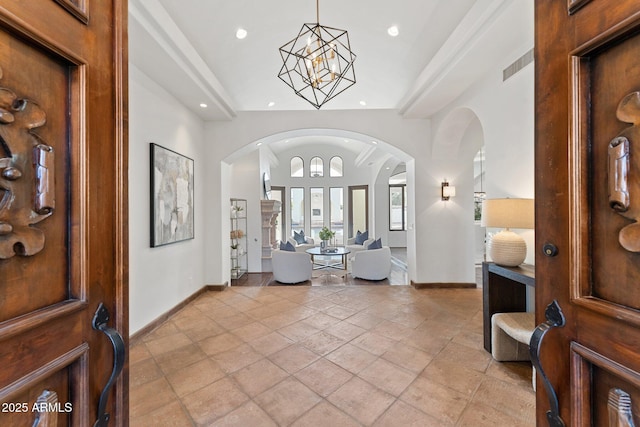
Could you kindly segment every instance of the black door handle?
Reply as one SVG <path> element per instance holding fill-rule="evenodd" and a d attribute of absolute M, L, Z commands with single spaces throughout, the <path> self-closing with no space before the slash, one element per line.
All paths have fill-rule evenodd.
<path fill-rule="evenodd" d="M 114 384 L 115 380 L 122 370 L 125 362 L 126 348 L 121 334 L 114 329 L 107 326 L 110 316 L 108 310 L 101 302 L 93 318 L 92 325 L 94 329 L 102 332 L 107 335 L 113 347 L 114 356 L 113 361 L 113 367 L 111 375 L 101 394 L 98 406 L 98 415 L 93 427 L 107 427 L 110 418 L 110 414 L 106 413 L 106 408 L 109 396 L 110 390 Z"/>
<path fill-rule="evenodd" d="M 544 337 L 549 330 L 555 327 L 561 327 L 565 325 L 566 321 L 558 302 L 555 300 L 548 305 L 545 311 L 545 317 L 547 320 L 536 327 L 531 338 L 529 346 L 530 355 L 532 363 L 540 375 L 548 397 L 550 405 L 550 410 L 546 413 L 548 421 L 550 427 L 565 427 L 565 424 L 561 418 L 559 412 L 559 404 L 556 392 L 546 375 L 540 363 L 540 346 Z"/>

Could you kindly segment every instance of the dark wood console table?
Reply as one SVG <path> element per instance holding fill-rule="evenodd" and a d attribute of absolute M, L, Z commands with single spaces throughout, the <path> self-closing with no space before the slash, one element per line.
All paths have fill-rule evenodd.
<path fill-rule="evenodd" d="M 535 287 L 535 268 L 533 265 L 523 264 L 517 267 L 503 267 L 490 262 L 483 262 L 483 311 L 484 345 L 485 350 L 491 353 L 491 317 L 494 313 L 503 312 L 522 312 L 526 311 L 526 286 Z"/>

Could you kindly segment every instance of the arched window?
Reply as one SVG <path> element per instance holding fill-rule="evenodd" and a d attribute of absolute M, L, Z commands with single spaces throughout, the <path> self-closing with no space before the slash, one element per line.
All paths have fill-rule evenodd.
<path fill-rule="evenodd" d="M 303 177 L 304 175 L 304 162 L 302 158 L 296 156 L 291 159 L 290 164 L 290 176 L 293 177 Z"/>
<path fill-rule="evenodd" d="M 310 177 L 323 177 L 323 162 L 322 158 L 316 156 L 311 159 L 310 164 Z"/>
<path fill-rule="evenodd" d="M 343 162 L 342 158 L 338 156 L 335 156 L 331 158 L 330 163 L 330 177 L 342 177 L 343 175 Z"/>

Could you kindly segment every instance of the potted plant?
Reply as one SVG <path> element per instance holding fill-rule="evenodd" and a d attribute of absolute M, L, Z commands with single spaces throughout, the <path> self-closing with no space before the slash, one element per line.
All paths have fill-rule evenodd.
<path fill-rule="evenodd" d="M 325 226 L 326 227 L 323 227 L 319 233 L 319 236 L 322 242 L 321 243 L 321 248 L 326 248 L 330 245 L 328 244 L 329 240 L 335 236 L 335 232 L 332 231 Z"/>

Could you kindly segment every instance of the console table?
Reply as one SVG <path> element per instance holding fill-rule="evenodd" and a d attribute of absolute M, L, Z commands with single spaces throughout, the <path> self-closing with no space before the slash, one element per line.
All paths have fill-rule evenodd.
<path fill-rule="evenodd" d="M 522 312 L 526 311 L 526 286 L 535 287 L 535 268 L 533 265 L 523 264 L 517 267 L 506 267 L 497 265 L 491 262 L 483 262 L 483 311 L 484 345 L 485 350 L 491 353 L 491 317 L 494 313 L 503 312 Z"/>

